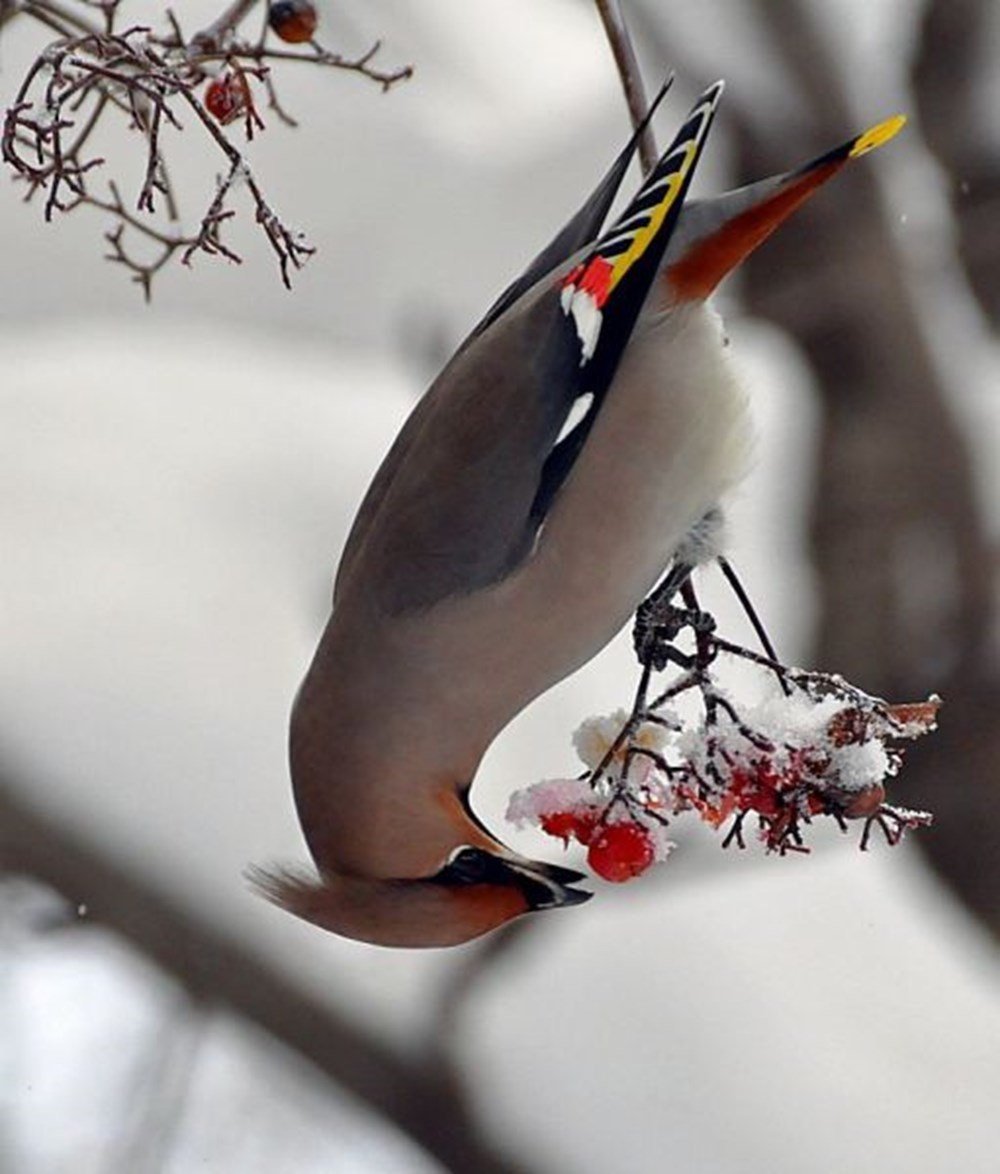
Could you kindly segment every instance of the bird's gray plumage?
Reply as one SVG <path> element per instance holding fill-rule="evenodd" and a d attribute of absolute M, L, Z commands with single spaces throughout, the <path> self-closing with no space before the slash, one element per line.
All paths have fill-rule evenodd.
<path fill-rule="evenodd" d="M 599 229 L 631 155 L 627 147 L 581 210 L 495 303 L 414 410 L 381 467 L 360 509 L 337 574 L 333 610 L 293 708 L 289 750 L 296 805 L 319 876 L 258 869 L 254 883 L 282 907 L 339 934 L 385 945 L 446 945 L 469 940 L 527 911 L 583 901 L 572 874 L 516 856 L 470 814 L 468 788 L 491 741 L 525 705 L 595 655 L 618 631 L 683 547 L 688 533 L 745 473 L 752 434 L 744 394 L 730 369 L 718 317 L 705 302 L 715 285 L 841 165 L 892 137 L 902 120 L 888 120 L 795 173 L 710 201 L 682 205 L 721 90 L 721 83 L 707 90 L 624 214 L 602 234 Z M 576 425 L 575 407 L 589 395 L 589 409 Z"/>
<path fill-rule="evenodd" d="M 639 316 L 678 217 L 694 168 L 685 155 L 704 140 L 723 86 L 719 83 L 706 92 L 633 201 L 601 239 L 597 236 L 638 140 L 636 134 L 577 214 L 502 296 L 445 368 L 406 422 L 367 494 L 346 545 L 335 585 L 335 606 L 351 582 L 363 580 L 365 593 L 391 614 L 425 608 L 452 595 L 473 592 L 506 577 L 530 555 L 553 500 L 583 448 Z M 680 175 L 678 191 L 656 233 L 609 303 L 610 321 L 589 364 L 581 361 L 580 341 L 562 303 L 561 279 L 589 255 L 608 247 L 618 251 L 633 237 L 624 230 L 650 218 L 650 208 L 663 199 L 663 187 Z M 576 399 L 588 393 L 595 398 L 589 414 L 554 450 Z"/>

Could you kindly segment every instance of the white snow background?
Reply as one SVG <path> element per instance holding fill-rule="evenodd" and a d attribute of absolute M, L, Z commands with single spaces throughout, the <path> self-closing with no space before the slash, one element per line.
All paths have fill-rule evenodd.
<path fill-rule="evenodd" d="M 322 623 L 337 554 L 365 485 L 425 381 L 424 348 L 437 332 L 451 345 L 594 181 L 625 133 L 620 100 L 591 11 L 571 1 L 407 4 L 343 5 L 358 37 L 386 31 L 386 51 L 421 67 L 415 81 L 386 97 L 350 78 L 292 77 L 285 99 L 304 119 L 300 133 L 269 129 L 257 163 L 281 206 L 323 249 L 287 296 L 252 243 L 242 271 L 198 259 L 195 272 L 164 275 L 151 311 L 97 255 L 97 227 L 79 216 L 49 229 L 5 192 L 0 234 L 0 735 L 30 799 L 283 964 L 305 985 L 403 1046 L 419 1046 L 433 993 L 454 955 L 384 951 L 320 934 L 250 897 L 239 875 L 246 862 L 303 858 L 284 762 L 287 707 Z M 604 886 L 586 908 L 549 915 L 543 931 L 484 983 L 463 1026 L 462 1054 L 481 1114 L 506 1145 L 561 1171 L 835 1174 L 846 1169 L 994 1174 L 1000 1142 L 1000 977 L 993 949 L 925 870 L 912 846 L 868 853 L 830 837 L 807 859 L 724 853 L 706 836 L 684 840 L 665 866 L 623 890 Z M 131 1101 L 128 1073 L 148 1038 L 177 1012 L 173 986 L 104 934 L 29 938 L 0 935 L 0 1161 L 17 1174 L 109 1170 Z M 433 1165 L 235 1021 L 200 1040 L 195 1083 L 168 1171 L 420 1171 Z M 734 555 L 783 650 L 794 660 L 807 641 L 812 612 L 800 528 L 813 422 L 808 380 L 790 348 L 768 328 L 737 320 L 730 331 L 752 393 L 761 435 L 758 469 L 733 506 Z M 493 749 L 473 794 L 488 823 L 528 851 L 560 858 L 552 840 L 501 826 L 509 791 L 575 764 L 569 736 L 582 717 L 626 704 L 635 681 L 626 641 L 622 641 L 519 718 Z M 966 406 L 986 445 L 998 423 L 974 396 Z M 723 183 L 725 110 L 716 154 L 700 185 Z M 996 370 L 981 344 L 969 350 L 970 371 Z M 740 624 L 732 604 L 708 587 L 725 624 Z M 220 1124 L 230 1120 L 243 1142 L 220 1147 Z M 726 51 L 711 66 L 727 74 Z"/>

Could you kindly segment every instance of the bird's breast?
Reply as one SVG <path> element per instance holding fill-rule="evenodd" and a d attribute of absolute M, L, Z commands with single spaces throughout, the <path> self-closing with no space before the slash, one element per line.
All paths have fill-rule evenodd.
<path fill-rule="evenodd" d="M 462 714 L 472 728 L 496 733 L 528 702 L 590 659 L 618 632 L 656 582 L 692 526 L 747 472 L 753 436 L 745 394 L 730 366 L 717 314 L 703 304 L 641 320 L 583 449 L 547 515 L 533 553 L 510 577 L 486 589 L 450 599 L 400 626 L 414 650 L 409 662 L 428 674 L 417 688 L 432 688 L 449 714 Z"/>
<path fill-rule="evenodd" d="M 525 611 L 548 613 L 548 624 L 565 629 L 563 642 L 553 639 L 553 671 L 565 675 L 594 655 L 620 629 L 663 572 L 690 528 L 744 476 L 749 466 L 753 435 L 746 396 L 730 363 L 717 313 L 701 302 L 640 320 L 587 442 L 546 519 L 534 556 L 520 572 L 522 593 L 533 602 Z"/>

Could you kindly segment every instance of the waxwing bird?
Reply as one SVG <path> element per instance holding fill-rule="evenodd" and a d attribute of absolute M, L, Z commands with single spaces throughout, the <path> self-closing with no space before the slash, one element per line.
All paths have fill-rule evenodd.
<path fill-rule="evenodd" d="M 722 92 L 721 81 L 705 91 L 631 203 L 603 234 L 601 228 L 632 156 L 634 137 L 580 211 L 490 309 L 416 406 L 379 470 L 360 508 L 338 568 L 331 616 L 294 704 L 290 735 L 290 762 L 297 811 L 319 876 L 254 868 L 251 878 L 272 901 L 312 923 L 353 939 L 392 946 L 445 946 L 470 940 L 526 912 L 582 902 L 578 872 L 523 858 L 496 840 L 470 809 L 468 789 L 491 741 L 526 704 L 590 659 L 618 632 L 666 570 L 687 536 L 746 470 L 752 436 L 744 394 L 730 369 L 718 318 L 705 302 L 719 281 L 811 194 L 849 161 L 892 137 L 904 120 L 891 119 L 798 170 L 713 199 L 684 202 Z"/>

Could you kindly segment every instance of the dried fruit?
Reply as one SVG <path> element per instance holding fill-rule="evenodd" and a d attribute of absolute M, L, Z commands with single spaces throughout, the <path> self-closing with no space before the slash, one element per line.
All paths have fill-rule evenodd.
<path fill-rule="evenodd" d="M 244 76 L 228 72 L 212 80 L 206 90 L 204 100 L 205 107 L 214 118 L 224 126 L 244 114 L 250 103 L 249 89 Z"/>
<path fill-rule="evenodd" d="M 315 7 L 307 0 L 277 0 L 268 9 L 268 23 L 278 37 L 288 43 L 302 43 L 312 41 L 319 20 Z"/>

